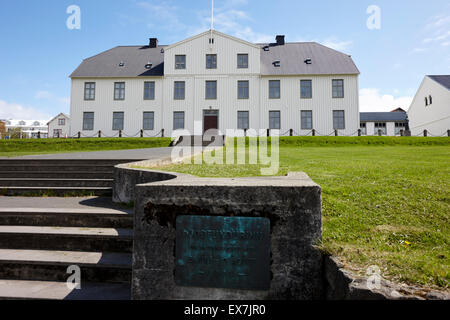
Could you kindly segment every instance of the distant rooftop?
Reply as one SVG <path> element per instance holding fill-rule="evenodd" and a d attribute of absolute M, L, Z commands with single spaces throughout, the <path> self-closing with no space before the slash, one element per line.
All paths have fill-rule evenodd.
<path fill-rule="evenodd" d="M 405 112 L 363 112 L 360 114 L 360 118 L 361 122 L 403 122 L 407 120 L 407 113 Z"/>

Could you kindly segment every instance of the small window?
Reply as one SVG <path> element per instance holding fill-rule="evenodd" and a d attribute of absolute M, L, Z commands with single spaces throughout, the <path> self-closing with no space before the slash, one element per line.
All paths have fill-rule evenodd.
<path fill-rule="evenodd" d="M 95 100 L 95 86 L 96 86 L 95 82 L 86 82 L 85 85 L 84 100 L 88 101 L 93 100 Z"/>
<path fill-rule="evenodd" d="M 58 120 L 58 125 L 61 126 L 65 126 L 65 119 L 63 118 L 59 119 Z"/>
<path fill-rule="evenodd" d="M 26 122 L 24 121 L 20 121 L 19 124 L 21 126 L 25 126 L 26 124 Z"/>
<path fill-rule="evenodd" d="M 154 130 L 154 112 L 144 112 L 143 115 L 143 130 Z"/>
<path fill-rule="evenodd" d="M 280 111 L 270 111 L 269 114 L 269 129 L 279 130 L 281 128 L 280 121 L 281 120 L 280 115 Z"/>
<path fill-rule="evenodd" d="M 144 100 L 154 100 L 155 98 L 155 82 L 144 82 Z"/>
<path fill-rule="evenodd" d="M 249 129 L 249 111 L 238 111 L 238 129 Z"/>
<path fill-rule="evenodd" d="M 114 112 L 113 115 L 113 126 L 112 130 L 116 131 L 123 130 L 124 128 L 124 112 Z"/>
<path fill-rule="evenodd" d="M 311 110 L 304 110 L 306 111 L 301 111 L 301 129 L 304 130 L 311 130 L 313 129 L 313 125 L 312 112 Z"/>
<path fill-rule="evenodd" d="M 237 57 L 237 68 L 240 69 L 247 69 L 248 67 L 248 54 L 238 54 Z"/>
<path fill-rule="evenodd" d="M 94 112 L 84 112 L 83 115 L 83 131 L 90 131 L 94 130 Z"/>
<path fill-rule="evenodd" d="M 238 99 L 249 99 L 249 81 L 238 81 Z"/>
<path fill-rule="evenodd" d="M 36 121 L 33 123 L 33 126 L 40 126 L 41 125 L 40 122 Z"/>
<path fill-rule="evenodd" d="M 312 80 L 301 80 L 301 98 L 304 99 L 311 99 L 312 97 Z"/>
<path fill-rule="evenodd" d="M 380 130 L 381 132 L 382 135 L 386 135 L 387 134 L 387 130 L 386 130 L 387 128 L 386 123 L 378 122 L 376 122 L 374 126 L 375 126 L 375 132 L 373 132 L 377 135 L 378 135 Z"/>
<path fill-rule="evenodd" d="M 272 99 L 280 99 L 281 95 L 280 94 L 280 80 L 270 80 L 269 83 L 269 98 Z"/>
<path fill-rule="evenodd" d="M 186 69 L 186 55 L 176 55 L 175 58 L 175 69 Z"/>
<path fill-rule="evenodd" d="M 217 99 L 217 81 L 206 81 L 205 84 L 205 99 Z"/>
<path fill-rule="evenodd" d="M 345 128 L 345 113 L 343 110 L 339 110 L 337 111 L 333 111 L 333 126 L 335 130 L 344 130 Z"/>
<path fill-rule="evenodd" d="M 184 123 L 185 121 L 185 113 L 183 112 L 174 112 L 174 130 L 183 129 L 184 129 L 185 125 Z"/>
<path fill-rule="evenodd" d="M 217 69 L 217 55 L 215 54 L 207 54 L 206 57 L 206 69 Z"/>
<path fill-rule="evenodd" d="M 114 85 L 114 100 L 125 100 L 125 82 L 116 82 Z"/>
<path fill-rule="evenodd" d="M 405 131 L 406 127 L 406 124 L 402 122 L 399 122 L 395 123 L 395 135 L 400 135 L 401 133 L 401 131 Z"/>
<path fill-rule="evenodd" d="M 428 106 L 428 99 L 429 98 L 425 97 L 425 106 Z"/>
<path fill-rule="evenodd" d="M 361 134 L 363 135 L 367 135 L 367 124 L 365 122 L 361 122 L 363 123 L 360 123 Z"/>
<path fill-rule="evenodd" d="M 184 100 L 185 98 L 185 82 L 183 81 L 175 81 L 174 84 L 174 99 L 177 100 Z"/>
<path fill-rule="evenodd" d="M 433 96 L 429 95 L 429 105 L 432 105 L 433 101 L 432 103 L 433 99 L 432 101 L 432 97 Z"/>
<path fill-rule="evenodd" d="M 344 98 L 344 80 L 340 79 L 336 80 L 332 80 L 332 94 L 333 98 Z"/>

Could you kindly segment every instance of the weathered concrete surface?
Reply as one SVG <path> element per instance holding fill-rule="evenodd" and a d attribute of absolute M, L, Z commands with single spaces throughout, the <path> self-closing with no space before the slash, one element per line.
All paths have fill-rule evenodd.
<path fill-rule="evenodd" d="M 321 238 L 321 189 L 305 174 L 298 173 L 283 177 L 227 179 L 209 179 L 180 175 L 176 179 L 136 186 L 135 219 L 133 262 L 133 299 L 302 299 L 324 299 L 322 265 L 322 255 L 314 246 Z M 175 262 L 176 218 L 181 215 L 263 217 L 271 220 L 271 249 L 272 261 L 270 267 L 272 275 L 270 290 L 257 292 L 244 290 L 197 288 L 191 288 L 176 286 L 174 276 Z"/>
<path fill-rule="evenodd" d="M 367 285 L 368 278 L 359 276 L 345 269 L 343 265 L 337 257 L 327 257 L 324 257 L 324 269 L 326 281 L 326 299 L 329 300 L 450 300 L 450 294 L 442 292 L 410 286 L 395 284 L 387 280 L 381 279 L 380 284 L 377 288 L 369 289 Z"/>

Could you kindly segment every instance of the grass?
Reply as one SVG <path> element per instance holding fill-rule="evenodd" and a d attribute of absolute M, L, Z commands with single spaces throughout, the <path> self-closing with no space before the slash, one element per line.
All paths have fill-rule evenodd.
<path fill-rule="evenodd" d="M 293 171 L 304 171 L 323 188 L 323 241 L 320 247 L 328 253 L 336 255 L 352 270 L 364 274 L 368 266 L 377 265 L 381 268 L 384 277 L 397 282 L 449 290 L 450 283 L 450 138 L 327 138 L 280 138 L 280 175 Z M 163 170 L 192 174 L 204 177 L 236 177 L 260 175 L 260 165 L 205 165 L 175 165 L 164 167 Z"/>
<path fill-rule="evenodd" d="M 44 154 L 67 153 L 79 152 L 100 151 L 115 150 L 138 149 L 149 148 L 168 147 L 172 138 L 84 138 L 82 139 L 35 139 L 13 140 L 0 140 L 0 157 L 13 157 L 25 155 Z"/>

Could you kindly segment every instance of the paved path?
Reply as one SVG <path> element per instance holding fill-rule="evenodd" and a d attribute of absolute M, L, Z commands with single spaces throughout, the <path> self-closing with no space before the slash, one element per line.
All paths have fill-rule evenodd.
<path fill-rule="evenodd" d="M 110 160 L 123 160 L 121 159 L 130 160 L 150 160 L 169 157 L 171 156 L 172 148 L 167 147 L 165 148 L 156 148 L 142 149 L 124 150 L 102 151 L 85 152 L 71 153 L 51 154 L 41 155 L 31 155 L 16 157 L 7 159 L 20 159 L 57 160 Z"/>
<path fill-rule="evenodd" d="M 49 197 L 45 198 L 25 197 L 6 197 L 0 196 L 0 212 L 9 209 L 30 209 L 37 210 L 41 209 L 45 211 L 49 209 L 64 209 L 65 212 L 80 212 L 87 211 L 95 213 L 97 211 L 104 213 L 125 213 L 129 214 L 133 213 L 133 209 L 123 205 L 113 203 L 110 197 L 90 197 L 68 198 L 63 198 Z"/>

